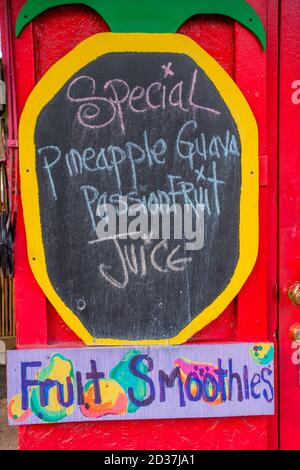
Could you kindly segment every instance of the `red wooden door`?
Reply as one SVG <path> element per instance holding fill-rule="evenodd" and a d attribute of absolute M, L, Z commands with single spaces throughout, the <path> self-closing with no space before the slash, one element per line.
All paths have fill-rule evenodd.
<path fill-rule="evenodd" d="M 181 32 L 188 35 L 208 51 L 227 71 L 234 79 L 245 95 L 257 119 L 260 139 L 260 245 L 257 263 L 249 279 L 236 299 L 217 320 L 196 335 L 191 341 L 206 342 L 276 341 L 276 249 L 277 231 L 276 227 L 277 145 L 277 92 L 278 0 L 250 0 L 251 5 L 256 9 L 267 29 L 268 47 L 265 54 L 254 36 L 241 26 L 227 18 L 215 16 L 194 17 L 182 26 Z M 24 426 L 19 427 L 20 449 L 266 449 L 277 448 L 277 417 L 259 417 L 237 418 L 120 422 Z M 18 108 L 21 113 L 25 100 L 39 78 L 60 58 L 88 36 L 108 29 L 105 23 L 88 8 L 81 6 L 55 8 L 45 13 L 27 27 L 19 39 L 14 41 L 15 64 L 17 76 L 17 90 Z M 35 281 L 28 264 L 22 210 L 19 211 L 16 246 L 16 277 L 15 282 L 17 325 L 17 343 L 19 348 L 74 345 L 79 347 L 83 344 L 65 325 L 49 303 Z M 12 0 L 12 23 L 25 0 Z M 4 0 L 0 0 L 1 9 L 4 5 Z"/>
<path fill-rule="evenodd" d="M 279 309 L 280 379 L 280 440 L 282 449 L 299 449 L 300 394 L 299 365 L 292 362 L 292 356 L 294 352 L 294 362 L 299 362 L 295 344 L 293 345 L 295 332 L 300 328 L 300 307 L 291 303 L 288 296 L 289 287 L 296 281 L 300 281 L 300 261 L 299 198 L 300 176 L 299 172 L 300 162 L 299 130 L 300 126 L 300 6 L 300 0 L 285 0 L 282 4 L 281 10 L 280 61 L 280 154 L 279 214 L 280 218 L 279 233 L 279 277 L 280 299 Z"/>

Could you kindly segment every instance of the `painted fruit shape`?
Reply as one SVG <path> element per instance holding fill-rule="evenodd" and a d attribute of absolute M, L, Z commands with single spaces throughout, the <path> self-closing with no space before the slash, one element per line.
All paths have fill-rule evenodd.
<path fill-rule="evenodd" d="M 258 148 L 257 125 L 245 98 L 228 74 L 195 42 L 183 35 L 163 32 L 163 21 L 157 23 L 158 32 L 144 25 L 145 33 L 127 33 L 133 26 L 128 15 L 120 32 L 98 34 L 84 41 L 50 69 L 34 89 L 25 106 L 20 126 L 20 152 L 22 195 L 30 263 L 35 276 L 47 296 L 64 320 L 87 344 L 158 343 L 180 343 L 217 317 L 235 296 L 250 273 L 256 259 L 258 234 Z M 148 224 L 161 204 L 178 205 L 183 214 L 171 223 L 171 238 L 164 233 L 153 239 L 150 234 L 157 225 L 150 225 L 148 238 L 121 238 L 122 233 L 140 233 L 141 224 L 125 225 L 125 232 L 120 229 L 101 237 L 99 226 L 113 227 L 113 208 L 118 208 L 118 216 L 136 208 L 135 214 L 148 213 Z M 172 237 L 187 207 L 192 215 L 195 243 L 191 248 L 191 233 L 183 232 L 183 238 Z M 30 10 L 31 2 L 27 2 L 18 20 L 18 30 L 47 6 Z M 116 31 L 121 29 L 120 14 L 110 12 Z M 258 18 L 251 8 L 252 20 Z M 260 29 L 256 34 L 264 41 Z M 59 4 L 49 1 L 47 7 Z M 249 17 L 249 5 L 244 6 Z M 244 17 L 242 23 L 249 27 Z"/>

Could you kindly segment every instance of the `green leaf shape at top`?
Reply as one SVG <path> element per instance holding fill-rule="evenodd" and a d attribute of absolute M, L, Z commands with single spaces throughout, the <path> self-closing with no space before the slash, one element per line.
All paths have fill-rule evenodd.
<path fill-rule="evenodd" d="M 112 379 L 116 380 L 123 389 L 128 397 L 128 388 L 131 387 L 133 388 L 135 397 L 139 400 L 143 400 L 145 397 L 147 392 L 146 387 L 146 382 L 140 378 L 136 377 L 130 370 L 130 363 L 132 359 L 136 356 L 141 354 L 141 352 L 137 350 L 129 350 L 124 356 L 120 362 L 110 371 L 109 376 Z M 148 368 L 142 360 L 137 364 L 137 370 L 143 374 L 148 374 Z M 140 408 L 129 400 L 128 405 L 128 413 L 134 413 Z"/>
<path fill-rule="evenodd" d="M 264 49 L 266 48 L 266 36 L 265 29 L 260 18 L 253 8 L 244 0 L 190 0 L 188 1 L 180 0 L 70 0 L 27 0 L 20 12 L 17 19 L 16 28 L 16 34 L 19 36 L 24 27 L 40 14 L 49 9 L 58 6 L 76 4 L 82 4 L 90 7 L 103 17 L 113 32 L 170 33 L 175 33 L 184 22 L 191 17 L 198 14 L 218 14 L 227 16 L 235 20 L 240 23 L 252 32 L 260 41 Z"/>
<path fill-rule="evenodd" d="M 48 404 L 43 407 L 41 403 L 40 390 L 41 385 L 33 387 L 30 399 L 30 406 L 33 413 L 42 421 L 50 423 L 55 423 L 72 414 L 76 406 L 76 397 L 74 373 L 73 365 L 71 361 L 67 359 L 61 354 L 57 353 L 52 356 L 47 366 L 44 367 L 39 373 L 37 377 L 40 382 L 44 382 L 48 380 L 53 382 L 53 386 L 46 392 L 48 397 Z M 64 389 L 64 394 L 68 395 L 66 388 L 66 380 L 68 376 L 70 379 L 73 391 L 73 403 L 66 407 L 58 403 L 57 393 L 58 381 Z"/>

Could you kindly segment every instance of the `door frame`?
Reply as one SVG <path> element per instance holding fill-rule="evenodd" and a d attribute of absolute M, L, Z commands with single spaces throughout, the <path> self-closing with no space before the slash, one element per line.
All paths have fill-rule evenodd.
<path fill-rule="evenodd" d="M 288 297 L 289 286 L 296 281 L 300 281 L 300 228 L 297 223 L 297 218 L 300 211 L 300 198 L 299 194 L 300 180 L 299 172 L 300 160 L 299 130 L 300 126 L 300 104 L 295 104 L 295 81 L 300 79 L 300 0 L 285 0 L 281 2 L 280 22 L 281 26 L 280 35 L 280 90 L 279 113 L 279 223 L 278 227 L 279 247 L 278 281 L 279 285 L 279 349 L 280 405 L 280 448 L 285 450 L 290 449 L 300 450 L 299 424 L 300 420 L 300 396 L 299 365 L 292 364 L 292 356 L 295 349 L 292 326 L 300 322 L 300 306 L 293 305 Z"/>

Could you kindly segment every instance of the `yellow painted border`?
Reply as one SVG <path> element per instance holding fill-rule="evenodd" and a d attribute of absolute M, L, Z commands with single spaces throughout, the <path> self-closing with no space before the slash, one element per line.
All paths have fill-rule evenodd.
<path fill-rule="evenodd" d="M 214 59 L 192 40 L 186 36 L 178 34 L 102 33 L 91 37 L 84 41 L 54 65 L 45 75 L 36 86 L 29 97 L 22 115 L 19 130 L 21 186 L 29 259 L 34 276 L 47 297 L 56 309 L 66 324 L 88 345 L 119 345 L 138 344 L 142 345 L 159 344 L 180 344 L 218 317 L 237 294 L 249 275 L 255 263 L 258 249 L 258 133 L 256 121 L 246 99 L 231 78 Z M 93 338 L 80 321 L 64 303 L 55 291 L 49 279 L 47 271 L 42 236 L 40 217 L 38 185 L 35 165 L 36 155 L 34 137 L 36 122 L 41 111 L 71 77 L 83 67 L 100 56 L 111 52 L 166 52 L 187 54 L 204 70 L 216 87 L 230 110 L 239 130 L 242 149 L 242 180 L 240 206 L 240 254 L 238 263 L 230 282 L 222 293 L 188 325 L 176 337 L 160 340 L 142 340 L 136 341 Z"/>

